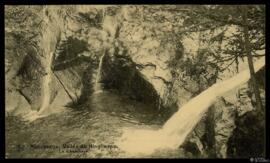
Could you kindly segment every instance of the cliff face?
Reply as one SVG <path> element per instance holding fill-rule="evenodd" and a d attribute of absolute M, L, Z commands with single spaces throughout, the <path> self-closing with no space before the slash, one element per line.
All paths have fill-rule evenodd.
<path fill-rule="evenodd" d="M 100 60 L 106 49 L 110 49 L 106 60 L 116 54 L 116 62 L 126 62 L 131 65 L 130 70 L 124 70 L 128 73 L 136 73 L 131 77 L 121 81 L 133 82 L 121 90 L 128 89 L 131 85 L 137 99 L 145 99 L 147 102 L 147 96 L 143 97 L 146 92 L 142 93 L 137 91 L 146 84 L 154 96 L 148 100 L 151 100 L 154 106 L 166 99 L 166 95 L 170 86 L 171 76 L 170 71 L 167 67 L 167 62 L 174 58 L 175 50 L 169 46 L 164 50 L 163 48 L 157 49 L 160 43 L 157 38 L 138 39 L 134 42 L 142 44 L 133 46 L 134 41 L 133 38 L 128 38 L 127 32 L 132 29 L 129 24 L 122 24 L 118 40 L 114 36 L 116 29 L 108 28 L 114 25 L 114 17 L 108 15 L 102 21 L 100 17 L 103 10 L 91 7 L 86 10 L 79 7 L 64 9 L 55 6 L 41 9 L 34 15 L 32 9 L 27 9 L 18 7 L 21 13 L 28 12 L 32 14 L 28 19 L 37 19 L 40 21 L 35 36 L 33 30 L 37 24 L 29 26 L 29 22 L 20 22 L 23 28 L 18 31 L 11 27 L 12 23 L 6 25 L 6 35 L 17 42 L 17 37 L 11 35 L 17 33 L 21 34 L 25 30 L 29 30 L 30 33 L 25 36 L 34 35 L 34 41 L 25 39 L 25 43 L 19 42 L 22 44 L 30 44 L 28 48 L 33 48 L 37 51 L 30 52 L 26 52 L 26 54 L 21 54 L 22 66 L 12 63 L 13 75 L 10 70 L 7 74 L 7 83 L 14 78 L 19 79 L 23 84 L 25 81 L 23 75 L 27 74 L 29 78 L 34 77 L 39 78 L 36 80 L 30 80 L 29 86 L 25 88 L 21 88 L 25 98 L 30 99 L 31 110 L 39 110 L 44 97 L 45 88 L 44 84 L 48 84 L 49 88 L 50 104 L 58 98 L 63 101 L 62 106 L 69 102 L 80 102 L 93 92 L 94 83 L 95 83 Z M 105 63 L 110 65 L 116 69 L 123 67 L 123 63 L 105 61 Z M 112 83 L 115 79 L 105 75 L 112 71 L 107 68 L 101 70 L 106 72 L 104 77 Z M 12 62 L 8 57 L 13 57 L 15 52 L 11 52 L 6 54 L 7 62 Z M 7 46 L 11 46 L 11 49 L 17 49 L 18 45 L 7 42 Z M 120 77 L 124 76 L 120 69 L 119 72 L 113 72 Z M 52 79 L 48 83 L 44 82 L 47 75 Z M 130 33 L 134 36 L 138 37 L 142 34 L 136 33 Z M 141 49 L 139 52 L 133 52 L 134 48 Z M 23 49 L 18 52 L 23 53 L 22 50 L 28 50 L 24 45 Z M 32 69 L 39 69 L 35 75 Z M 141 80 L 137 86 L 135 86 L 136 80 Z M 130 58 L 125 60 L 121 55 Z M 7 21 L 15 19 L 11 16 Z M 156 51 L 163 52 L 162 54 L 157 54 Z M 36 86 L 41 88 L 33 88 L 36 82 Z M 22 87 L 20 83 L 15 86 Z M 11 6 L 7 11 L 12 10 Z M 35 65 L 31 64 L 36 61 Z M 112 87 L 116 88 L 117 84 Z M 34 92 L 38 94 L 30 94 Z"/>
<path fill-rule="evenodd" d="M 255 110 L 255 98 L 250 91 L 250 80 L 248 83 L 243 85 L 235 91 L 228 92 L 224 97 L 219 98 L 213 106 L 209 110 L 205 116 L 190 135 L 185 144 L 183 144 L 183 148 L 194 155 L 199 157 L 240 158 L 238 157 L 246 158 L 247 156 L 252 157 L 255 153 L 263 157 L 264 153 L 265 133 L 263 129 L 265 125 L 264 116 L 264 110 Z M 265 105 L 265 99 L 264 101 L 265 93 L 264 83 L 265 77 L 261 74 L 264 74 L 264 69 L 261 69 L 256 75 L 257 80 L 260 85 L 260 90 L 263 102 Z"/>
<path fill-rule="evenodd" d="M 189 54 L 184 39 L 178 40 L 166 30 L 170 31 L 174 27 L 165 22 L 158 24 L 145 23 L 141 24 L 132 21 L 132 16 L 128 13 L 134 11 L 130 8 L 115 9 L 116 13 L 112 11 L 104 17 L 104 6 L 87 6 L 66 7 L 56 6 L 45 7 L 7 6 L 6 10 L 5 29 L 5 68 L 6 76 L 5 80 L 6 86 L 6 114 L 24 115 L 34 110 L 39 110 L 44 107 L 49 109 L 43 109 L 46 113 L 50 114 L 65 106 L 77 106 L 86 102 L 91 94 L 95 92 L 95 83 L 102 83 L 102 89 L 115 89 L 121 94 L 142 102 L 150 104 L 164 119 L 168 119 L 174 112 L 190 99 L 214 83 L 217 80 L 212 78 L 216 70 L 212 67 L 205 68 L 211 74 L 196 76 L 196 71 L 191 71 L 192 64 L 189 70 L 183 67 L 183 63 L 200 63 L 194 58 L 188 57 Z M 231 92 L 217 100 L 216 102 L 190 135 L 183 147 L 188 152 L 199 157 L 205 156 L 216 157 L 232 157 L 239 156 L 245 149 L 238 146 L 239 139 L 244 139 L 249 142 L 254 138 L 263 134 L 262 116 L 258 118 L 252 114 L 258 114 L 253 105 L 255 97 L 249 96 L 251 92 L 245 92 L 249 86 L 244 84 L 243 88 L 238 91 Z M 255 122 L 262 125 L 257 133 L 247 127 L 253 117 Z M 189 71 L 193 74 L 193 78 L 184 78 L 183 75 Z M 263 82 L 264 74 L 258 73 L 258 78 Z M 189 44 L 197 44 L 196 39 Z M 261 90 L 264 98 L 264 86 Z M 98 74 L 102 74 L 98 82 Z M 252 135 L 249 139 L 246 135 Z"/>
<path fill-rule="evenodd" d="M 28 8 L 24 6 L 14 7 L 6 7 L 7 12 L 6 25 L 6 50 L 8 51 L 5 56 L 7 65 L 6 68 L 6 96 L 9 97 L 9 94 L 20 94 L 28 101 L 27 108 L 31 107 L 31 110 L 39 110 L 43 104 L 45 96 L 49 96 L 49 105 L 54 104 L 59 107 L 65 106 L 69 103 L 74 103 L 78 101 L 84 86 L 82 79 L 87 78 L 84 71 L 89 70 L 89 65 L 96 69 L 97 65 L 92 53 L 88 56 L 92 49 L 88 47 L 89 36 L 82 31 L 84 23 L 77 20 L 74 16 L 78 16 L 81 12 L 79 12 L 74 8 L 64 9 L 58 6 L 52 6 L 47 8 L 43 7 L 34 7 Z M 11 111 L 15 111 L 21 105 L 16 105 L 12 102 L 7 101 L 7 107 Z M 94 64 L 90 64 L 82 57 L 86 56 Z M 73 11 L 77 11 L 71 17 L 68 13 Z M 90 36 L 98 35 L 102 32 L 97 32 Z M 22 21 L 24 14 L 26 20 Z M 96 47 L 94 50 L 100 49 L 100 47 Z M 19 59 L 15 60 L 17 56 Z M 44 81 L 49 79 L 49 81 Z"/>

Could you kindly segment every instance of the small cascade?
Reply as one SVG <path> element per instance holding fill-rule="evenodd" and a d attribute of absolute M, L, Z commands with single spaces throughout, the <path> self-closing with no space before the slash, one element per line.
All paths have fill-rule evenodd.
<path fill-rule="evenodd" d="M 215 102 L 215 99 L 229 91 L 238 87 L 236 86 L 242 85 L 250 79 L 250 73 L 248 68 L 246 70 L 229 79 L 219 83 L 213 85 L 209 88 L 201 93 L 197 96 L 193 98 L 177 111 L 164 125 L 161 129 L 148 131 L 149 130 L 138 130 L 130 129 L 126 130 L 117 144 L 120 148 L 126 152 L 131 155 L 136 155 L 140 154 L 144 155 L 148 155 L 152 153 L 156 150 L 165 149 L 177 149 L 185 140 L 188 134 L 194 129 L 196 125 L 201 119 L 207 111 L 210 106 Z M 265 65 L 265 57 L 255 62 L 254 67 L 256 72 L 260 69 Z"/>
<path fill-rule="evenodd" d="M 47 72 L 46 76 L 44 77 L 43 84 L 43 97 L 42 104 L 39 111 L 41 113 L 48 107 L 50 99 L 50 91 L 49 84 L 51 81 L 51 72 Z"/>
<path fill-rule="evenodd" d="M 30 122 L 35 120 L 41 117 L 45 116 L 45 112 L 49 106 L 50 104 L 51 91 L 50 90 L 50 85 L 52 78 L 52 72 L 51 68 L 53 59 L 53 52 L 51 52 L 48 59 L 48 64 L 45 68 L 46 74 L 43 78 L 42 85 L 42 99 L 41 106 L 39 110 L 40 111 L 32 111 L 28 114 L 23 117 L 24 119 L 30 121 Z"/>
<path fill-rule="evenodd" d="M 53 57 L 53 53 L 50 53 L 50 54 L 47 67 L 46 66 L 46 70 L 47 74 L 44 76 L 43 85 L 43 99 L 41 107 L 39 111 L 39 113 L 43 113 L 45 109 L 49 106 L 50 102 L 50 93 L 51 95 L 50 87 L 50 83 L 52 79 L 52 71 L 51 69 Z"/>
<path fill-rule="evenodd" d="M 101 70 L 102 72 L 103 59 L 106 53 L 104 53 L 101 57 L 99 63 L 97 74 L 94 87 L 94 93 L 98 93 L 102 92 L 103 87 L 102 84 L 101 82 L 100 84 L 101 76 L 102 78 L 102 74 Z"/>

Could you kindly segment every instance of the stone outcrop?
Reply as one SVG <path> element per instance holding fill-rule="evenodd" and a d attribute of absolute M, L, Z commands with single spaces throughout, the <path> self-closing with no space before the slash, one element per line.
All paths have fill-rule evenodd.
<path fill-rule="evenodd" d="M 101 57 L 106 52 L 101 70 L 101 78 L 98 82 L 102 83 L 104 89 L 115 89 L 121 94 L 130 98 L 150 105 L 167 119 L 184 104 L 203 90 L 210 86 L 213 81 L 209 82 L 200 76 L 193 79 L 183 77 L 183 69 L 175 66 L 187 61 L 187 47 L 185 47 L 184 40 L 176 40 L 170 33 L 163 32 L 172 28 L 169 23 L 164 23 L 157 27 L 153 24 L 147 23 L 139 24 L 128 20 L 128 10 L 124 10 L 114 17 L 112 12 L 108 17 L 103 18 L 103 6 L 89 7 L 84 8 L 80 6 L 63 8 L 57 6 L 45 7 L 34 7 L 31 11 L 20 6 L 17 12 L 21 14 L 19 18 L 10 16 L 7 20 L 19 25 L 14 28 L 12 23 L 6 23 L 5 32 L 5 70 L 6 76 L 5 80 L 6 110 L 7 114 L 19 115 L 26 114 L 31 111 L 40 109 L 44 95 L 44 77 L 50 73 L 52 79 L 49 83 L 49 102 L 52 108 L 68 106 L 77 106 L 86 102 L 88 98 L 94 91 L 94 86 L 97 79 L 98 69 Z M 188 138 L 181 148 L 183 148 L 194 156 L 203 157 L 232 157 L 239 156 L 250 146 L 243 146 L 237 143 L 240 139 L 250 143 L 256 139 L 255 148 L 261 149 L 263 142 L 256 140 L 263 135 L 263 117 L 257 117 L 258 112 L 254 108 L 254 99 L 249 91 L 250 87 L 246 84 L 240 89 L 229 93 L 225 96 L 218 99 Z M 264 97 L 264 72 L 259 72 L 256 77 L 260 78 L 262 97 Z M 120 21 L 120 27 L 116 24 L 110 24 L 111 19 Z M 249 155 L 252 151 L 246 151 L 243 156 Z M 107 31 L 111 25 L 115 31 Z M 256 154 L 261 154 L 262 150 L 258 150 Z M 52 61 L 52 67 L 47 68 Z M 216 72 L 210 68 L 209 72 Z M 249 123 L 254 120 L 254 124 Z"/>

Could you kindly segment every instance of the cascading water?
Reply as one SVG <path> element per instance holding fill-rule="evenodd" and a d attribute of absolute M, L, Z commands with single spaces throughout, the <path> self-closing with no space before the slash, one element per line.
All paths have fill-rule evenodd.
<path fill-rule="evenodd" d="M 102 92 L 102 83 L 100 83 L 101 78 L 102 74 L 101 74 L 103 62 L 103 59 L 106 53 L 104 53 L 101 57 L 99 63 L 98 70 L 95 82 L 94 89 L 94 93 L 98 93 Z"/>
<path fill-rule="evenodd" d="M 41 107 L 39 111 L 39 113 L 45 112 L 43 111 L 49 106 L 50 100 L 50 89 L 49 85 L 51 81 L 52 75 L 51 69 L 53 57 L 53 53 L 51 53 L 49 58 L 49 62 L 47 68 L 46 66 L 46 71 L 47 73 L 44 78 L 43 83 L 43 99 Z"/>
<path fill-rule="evenodd" d="M 165 149 L 176 149 L 182 144 L 189 133 L 193 130 L 196 125 L 200 120 L 208 109 L 214 102 L 216 98 L 244 83 L 248 81 L 250 77 L 249 69 L 246 70 L 229 79 L 219 83 L 215 84 L 191 100 L 182 107 L 167 121 L 161 129 L 157 130 L 135 130 L 129 129 L 125 130 L 123 135 L 121 139 L 117 143 L 119 148 L 125 151 L 130 155 L 137 156 L 140 154 L 144 155 L 148 155 L 152 153 L 156 150 Z M 265 62 L 265 58 L 263 58 L 254 63 L 255 72 L 264 66 Z"/>
<path fill-rule="evenodd" d="M 42 101 L 41 106 L 39 110 L 40 111 L 32 111 L 28 114 L 23 117 L 25 119 L 29 121 L 32 121 L 36 119 L 44 116 L 44 114 L 45 110 L 49 107 L 50 103 L 50 85 L 52 78 L 52 72 L 51 68 L 53 59 L 53 53 L 51 52 L 47 61 L 48 61 L 48 65 L 45 68 L 46 74 L 43 78 L 42 85 Z"/>

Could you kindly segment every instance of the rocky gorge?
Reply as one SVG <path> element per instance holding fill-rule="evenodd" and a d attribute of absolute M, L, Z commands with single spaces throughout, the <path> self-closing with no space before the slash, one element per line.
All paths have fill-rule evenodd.
<path fill-rule="evenodd" d="M 224 71 L 220 71 L 218 65 L 212 64 L 210 52 L 204 52 L 204 46 L 210 46 L 208 41 L 223 33 L 230 35 L 234 28 L 230 26 L 226 33 L 222 27 L 209 35 L 209 31 L 188 33 L 182 37 L 173 33 L 181 33 L 181 29 L 185 27 L 188 18 L 184 16 L 184 12 L 167 12 L 168 8 L 174 10 L 174 6 L 160 7 L 119 5 L 68 5 L 66 6 L 5 6 L 5 83 L 6 125 L 8 135 L 15 135 L 21 129 L 13 130 L 14 123 L 22 123 L 30 128 L 33 124 L 38 131 L 37 123 L 42 126 L 42 119 L 50 119 L 46 123 L 52 125 L 54 116 L 60 115 L 56 118 L 69 117 L 73 125 L 82 119 L 72 117 L 77 112 L 69 114 L 68 108 L 80 110 L 88 116 L 85 110 L 89 110 L 102 117 L 106 118 L 104 114 L 94 111 L 104 111 L 116 114 L 128 108 L 137 115 L 141 121 L 162 124 L 166 121 L 187 102 L 214 84 L 237 74 L 238 69 L 232 65 Z M 191 157 L 216 158 L 264 156 L 264 126 L 264 111 L 256 109 L 256 100 L 252 92 L 251 81 L 235 89 L 228 92 L 217 99 L 179 148 L 184 151 L 175 154 L 156 154 L 156 157 Z M 256 73 L 256 79 L 258 83 L 263 105 L 265 102 L 265 67 Z M 118 154 L 92 155 L 90 151 L 87 155 L 72 155 L 76 157 L 117 157 Z M 23 153 L 15 153 L 12 147 L 7 146 L 10 157 L 24 157 Z M 115 124 L 121 126 L 114 117 L 107 118 L 106 125 Z M 239 69 L 247 69 L 247 60 L 239 61 Z M 14 138 L 11 136 L 6 143 L 11 146 Z M 220 49 L 219 45 L 211 44 L 211 48 Z M 46 135 L 47 127 L 43 126 L 42 131 Z M 49 157 L 68 156 L 53 154 Z M 38 155 L 27 155 L 27 157 L 41 157 Z M 110 139 L 110 135 L 105 135 L 103 139 Z M 129 107 L 120 107 L 121 103 Z M 201 36 L 207 41 L 200 41 Z M 20 119 L 14 122 L 14 117 Z M 62 118 L 60 124 L 65 124 Z M 171 23 L 171 19 L 178 19 Z M 82 120 L 86 123 L 87 117 Z M 118 102 L 110 102 L 114 100 Z"/>

